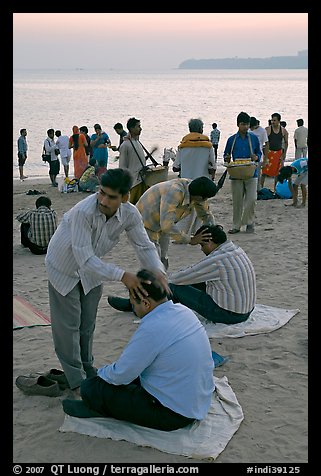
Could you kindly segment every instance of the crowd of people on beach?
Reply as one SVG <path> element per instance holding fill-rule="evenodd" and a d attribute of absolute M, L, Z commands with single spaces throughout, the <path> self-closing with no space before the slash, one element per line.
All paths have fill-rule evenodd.
<path fill-rule="evenodd" d="M 223 184 L 215 181 L 220 132 L 214 122 L 210 136 L 203 134 L 204 124 L 201 119 L 191 118 L 188 123 L 189 131 L 181 140 L 173 161 L 173 170 L 179 176 L 148 186 L 145 178 L 148 158 L 154 158 L 141 142 L 141 120 L 131 116 L 127 122 L 127 133 L 120 122 L 113 127 L 119 136 L 119 145 L 113 146 L 108 135 L 97 122 L 94 126 L 95 133 L 89 136 L 87 126 L 73 126 L 71 136 L 63 135 L 60 130 L 48 129 L 44 145 L 45 154 L 50 156 L 49 175 L 54 188 L 59 170 L 59 154 L 67 179 L 72 149 L 75 175 L 82 191 L 92 192 L 64 214 L 59 224 L 49 199 L 38 197 L 35 211 L 20 213 L 17 218 L 21 225 L 21 243 L 36 254 L 45 254 L 52 334 L 55 352 L 63 370 L 52 369 L 44 375 L 18 376 L 15 384 L 26 394 L 57 396 L 58 390 L 71 389 L 75 398 L 62 401 L 64 412 L 75 417 L 110 417 L 165 431 L 181 428 L 206 417 L 215 387 L 213 369 L 224 362 L 224 358 L 212 350 L 209 340 L 197 314 L 214 323 L 234 324 L 246 321 L 254 310 L 256 299 L 256 278 L 253 264 L 243 249 L 231 241 L 210 210 L 209 200 L 215 197 Z M 242 111 L 236 117 L 237 132 L 227 139 L 223 156 L 231 184 L 233 217 L 228 234 L 240 233 L 243 225 L 246 234 L 255 234 L 255 210 L 257 193 L 267 177 L 273 177 L 275 187 L 286 180 L 293 197 L 292 207 L 306 207 L 308 178 L 307 131 L 301 118 L 294 135 L 296 157 L 290 166 L 284 166 L 288 145 L 288 133 L 281 123 L 281 114 L 271 114 L 271 124 L 263 129 L 256 118 Z M 118 359 L 97 369 L 94 364 L 93 343 L 96 318 L 104 282 L 119 281 L 128 290 L 128 298 L 108 296 L 108 304 L 118 311 L 134 313 L 140 320 L 140 324 Z M 174 273 L 169 272 L 168 250 L 171 242 L 200 247 L 205 256 Z M 114 249 L 124 233 L 139 259 L 140 267 L 138 273 L 102 259 Z M 22 181 L 27 177 L 23 175 L 23 167 L 27 158 L 26 129 L 21 129 L 18 144 Z M 108 168 L 108 148 L 119 152 L 119 168 Z M 298 201 L 299 186 L 302 193 L 302 203 Z M 163 166 L 168 167 L 169 162 L 165 159 Z"/>

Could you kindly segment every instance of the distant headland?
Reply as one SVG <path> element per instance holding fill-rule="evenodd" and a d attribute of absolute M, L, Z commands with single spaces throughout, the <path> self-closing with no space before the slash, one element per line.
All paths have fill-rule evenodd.
<path fill-rule="evenodd" d="M 302 50 L 295 56 L 276 56 L 264 58 L 242 58 L 236 57 L 232 58 L 212 59 L 188 59 L 179 64 L 179 69 L 308 69 L 308 50 Z"/>

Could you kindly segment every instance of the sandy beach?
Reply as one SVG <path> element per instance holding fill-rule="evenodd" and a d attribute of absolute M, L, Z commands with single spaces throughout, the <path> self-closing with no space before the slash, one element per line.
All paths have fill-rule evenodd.
<path fill-rule="evenodd" d="M 261 200 L 256 203 L 256 234 L 240 233 L 229 237 L 246 251 L 253 263 L 257 279 L 257 303 L 288 309 L 301 309 L 284 327 L 270 333 L 238 338 L 211 339 L 212 349 L 223 355 L 231 355 L 230 361 L 215 370 L 216 377 L 226 376 L 244 412 L 244 420 L 225 449 L 213 463 L 303 463 L 308 462 L 307 407 L 308 375 L 308 301 L 307 297 L 308 277 L 308 208 L 300 209 L 285 206 L 288 200 Z M 50 327 L 20 328 L 13 331 L 13 463 L 200 463 L 204 461 L 161 452 L 155 449 L 137 446 L 127 442 L 96 438 L 74 433 L 63 433 L 58 431 L 64 420 L 61 401 L 72 395 L 67 389 L 61 397 L 27 396 L 14 385 L 17 375 L 27 375 L 31 372 L 44 372 L 52 368 L 61 368 L 53 347 Z M 31 188 L 45 193 L 52 201 L 52 207 L 57 213 L 59 222 L 65 212 L 88 195 L 80 192 L 65 194 L 50 186 L 48 179 L 28 179 L 23 182 L 15 181 L 13 185 L 13 294 L 21 296 L 49 316 L 49 306 L 44 256 L 36 256 L 20 245 L 20 224 L 14 217 L 20 212 L 34 207 L 37 196 L 25 194 Z M 95 365 L 99 367 L 116 359 L 137 327 L 133 316 L 115 311 L 107 304 L 108 294 L 127 296 L 126 289 L 120 282 L 106 282 L 98 311 L 94 342 Z M 224 188 L 209 203 L 218 224 L 222 225 L 227 233 L 232 224 L 232 200 L 229 180 L 225 180 Z M 174 271 L 199 259 L 203 254 L 198 246 L 171 244 L 169 252 L 170 271 Z M 134 271 L 139 269 L 139 263 L 132 248 L 124 235 L 114 250 L 104 259 Z M 272 189 L 272 180 L 268 179 L 264 185 Z"/>

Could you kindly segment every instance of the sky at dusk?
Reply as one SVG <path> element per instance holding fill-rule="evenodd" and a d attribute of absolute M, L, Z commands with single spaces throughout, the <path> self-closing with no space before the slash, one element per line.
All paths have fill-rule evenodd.
<path fill-rule="evenodd" d="M 177 68 L 182 61 L 193 58 L 198 59 L 237 57 L 241 58 L 297 55 L 298 51 L 308 49 L 308 13 L 89 13 L 13 13 L 13 68 L 54 68 L 71 69 L 75 68 L 96 69 L 121 69 L 125 70 L 146 69 L 152 70 Z"/>

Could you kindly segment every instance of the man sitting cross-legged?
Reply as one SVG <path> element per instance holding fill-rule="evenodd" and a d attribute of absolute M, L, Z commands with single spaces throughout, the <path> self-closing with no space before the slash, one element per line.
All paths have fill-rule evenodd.
<path fill-rule="evenodd" d="M 242 248 L 227 239 L 225 232 L 220 225 L 213 226 L 202 226 L 197 230 L 196 235 L 200 233 L 205 229 L 212 235 L 207 243 L 200 243 L 201 248 L 206 257 L 194 264 L 169 275 L 169 285 L 171 289 L 173 302 L 180 302 L 201 315 L 210 321 L 228 324 L 235 324 L 246 320 L 254 309 L 256 296 L 256 281 L 254 268 L 249 258 Z"/>
<path fill-rule="evenodd" d="M 146 427 L 167 431 L 183 428 L 195 420 L 201 420 L 205 418 L 210 407 L 212 395 L 215 388 L 213 376 L 213 363 L 210 344 L 205 329 L 192 311 L 181 304 L 175 304 L 170 300 L 154 273 L 142 269 L 137 276 L 148 295 L 140 299 L 131 293 L 130 301 L 136 314 L 141 320 L 138 328 L 120 356 L 114 363 L 98 368 L 97 376 L 88 378 L 81 383 L 80 393 L 83 400 L 63 400 L 63 408 L 68 415 L 79 417 L 111 417 Z"/>

